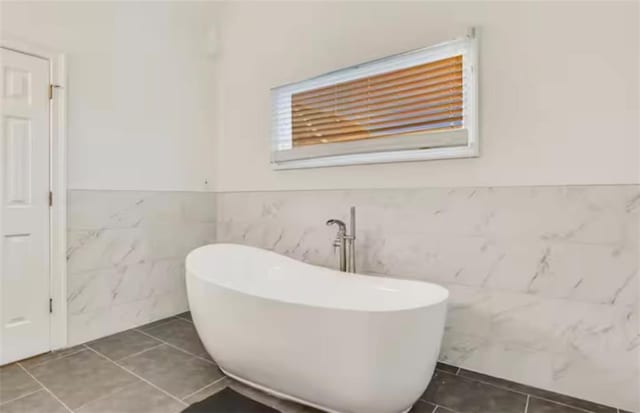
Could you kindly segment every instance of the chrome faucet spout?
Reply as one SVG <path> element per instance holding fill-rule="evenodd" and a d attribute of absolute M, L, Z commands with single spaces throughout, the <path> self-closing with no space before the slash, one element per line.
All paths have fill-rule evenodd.
<path fill-rule="evenodd" d="M 344 222 L 340 220 L 336 219 L 330 219 L 326 221 L 326 225 L 329 226 L 333 225 L 337 225 L 339 229 L 339 231 L 344 232 L 346 232 L 346 226 Z"/>

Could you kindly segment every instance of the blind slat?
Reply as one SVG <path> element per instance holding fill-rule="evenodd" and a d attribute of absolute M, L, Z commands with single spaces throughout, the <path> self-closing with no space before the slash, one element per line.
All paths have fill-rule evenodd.
<path fill-rule="evenodd" d="M 453 98 L 447 97 L 425 103 L 421 101 L 407 103 L 401 102 L 396 105 L 388 105 L 382 109 L 370 110 L 365 109 L 357 111 L 345 112 L 341 113 L 344 118 L 350 121 L 361 121 L 373 118 L 381 118 L 390 117 L 400 113 L 407 113 L 419 111 L 437 111 L 446 108 L 457 107 L 461 107 L 462 95 L 453 95 Z M 295 126 L 321 126 L 327 124 L 334 124 L 343 120 L 338 118 L 332 113 L 323 115 L 310 119 L 294 117 L 290 123 Z"/>
<path fill-rule="evenodd" d="M 399 79 L 392 79 L 384 83 L 377 84 L 365 83 L 360 86 L 345 90 L 339 87 L 335 87 L 333 92 L 319 96 L 300 97 L 298 94 L 293 95 L 292 103 L 297 104 L 314 105 L 337 100 L 345 100 L 365 94 L 375 94 L 387 90 L 408 88 L 412 86 L 419 87 L 423 85 L 434 85 L 442 82 L 461 79 L 462 75 L 462 65 L 461 64 L 448 69 L 437 71 L 427 76 L 422 74 L 406 77 Z"/>
<path fill-rule="evenodd" d="M 374 99 L 370 99 L 364 98 L 356 102 L 352 102 L 319 108 L 292 109 L 291 114 L 293 118 L 311 119 L 315 116 L 328 113 L 347 113 L 353 110 L 360 109 L 365 109 L 372 110 L 379 106 L 392 102 L 418 100 L 426 103 L 434 99 L 440 98 L 445 95 L 460 94 L 463 92 L 463 84 L 447 85 L 436 88 L 422 89 L 417 89 L 395 93 L 390 93 L 384 96 L 380 96 Z"/>
<path fill-rule="evenodd" d="M 333 90 L 337 85 L 347 90 L 351 87 L 357 87 L 368 82 L 379 83 L 383 83 L 393 79 L 397 79 L 414 74 L 427 72 L 462 63 L 462 56 L 455 56 L 450 58 L 444 59 L 429 63 L 410 67 L 403 69 L 350 81 L 337 83 L 332 85 L 296 93 L 300 98 L 305 98 L 313 95 L 318 96 L 333 93 Z"/>
<path fill-rule="evenodd" d="M 373 127 L 380 124 L 385 124 L 402 122 L 414 119 L 441 118 L 446 118 L 462 114 L 462 107 L 448 107 L 448 106 L 435 111 L 409 111 L 384 117 L 367 118 L 356 120 L 345 118 L 331 123 L 327 123 L 320 125 L 307 125 L 293 124 L 294 133 L 299 134 L 311 133 L 320 134 L 336 129 L 340 129 L 348 127 L 357 127 L 361 129 L 365 129 Z"/>
<path fill-rule="evenodd" d="M 308 110 L 315 110 L 332 107 L 345 108 L 365 101 L 374 102 L 386 99 L 405 96 L 409 96 L 418 92 L 434 92 L 463 86 L 462 80 L 458 77 L 450 77 L 445 80 L 435 82 L 419 83 L 391 87 L 376 91 L 364 91 L 360 94 L 347 97 L 348 98 L 338 97 L 330 101 L 308 104 L 296 101 L 295 96 L 292 99 L 292 107 L 294 112 L 298 112 Z"/>
<path fill-rule="evenodd" d="M 461 110 L 443 112 L 432 116 L 426 116 L 422 114 L 400 118 L 394 118 L 384 121 L 375 121 L 363 124 L 352 122 L 349 124 L 343 124 L 336 127 L 330 127 L 309 131 L 294 127 L 293 131 L 297 139 L 303 139 L 313 137 L 330 137 L 336 135 L 340 135 L 351 132 L 372 132 L 379 129 L 390 129 L 394 127 L 401 127 L 407 124 L 418 123 L 427 125 L 432 122 L 445 121 L 452 119 L 461 117 L 463 111 Z"/>
<path fill-rule="evenodd" d="M 391 100 L 382 104 L 372 105 L 364 105 L 359 108 L 351 110 L 341 110 L 340 113 L 344 116 L 353 119 L 368 117 L 382 116 L 391 113 L 400 112 L 410 108 L 424 108 L 435 107 L 446 104 L 457 104 L 462 101 L 463 97 L 461 92 L 455 93 L 447 93 L 430 100 L 425 99 L 420 96 L 410 99 L 401 99 Z M 291 117 L 293 123 L 301 123 L 305 124 L 316 123 L 320 124 L 335 121 L 335 112 L 322 112 L 316 115 L 303 116 L 295 115 Z"/>
<path fill-rule="evenodd" d="M 430 124 L 419 123 L 408 125 L 402 128 L 392 128 L 388 130 L 380 130 L 369 132 L 365 132 L 342 135 L 337 135 L 330 138 L 308 138 L 300 140 L 296 143 L 296 146 L 300 145 L 300 146 L 316 144 L 353 141 L 388 136 L 394 136 L 403 135 L 411 133 L 425 133 L 425 130 L 434 131 L 459 128 L 462 124 L 462 117 L 452 119 L 448 122 L 431 123 L 431 125 L 436 125 L 430 129 L 424 128 Z"/>

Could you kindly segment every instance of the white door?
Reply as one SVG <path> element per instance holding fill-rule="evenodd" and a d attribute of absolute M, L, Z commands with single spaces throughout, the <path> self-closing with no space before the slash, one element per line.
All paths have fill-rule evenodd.
<path fill-rule="evenodd" d="M 0 165 L 0 323 L 0 365 L 48 351 L 50 347 L 49 278 L 49 83 L 49 64 L 47 60 L 0 48 L 0 110 L 1 114 Z"/>

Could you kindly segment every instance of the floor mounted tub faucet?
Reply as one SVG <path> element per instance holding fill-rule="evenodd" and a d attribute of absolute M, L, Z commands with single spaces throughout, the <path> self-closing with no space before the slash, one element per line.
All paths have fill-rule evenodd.
<path fill-rule="evenodd" d="M 351 207 L 350 212 L 350 233 L 347 233 L 346 226 L 343 221 L 336 219 L 329 219 L 326 223 L 326 225 L 338 225 L 338 232 L 333 243 L 334 248 L 339 252 L 339 259 L 340 271 L 352 273 L 356 272 L 355 246 L 356 232 L 355 207 Z"/>

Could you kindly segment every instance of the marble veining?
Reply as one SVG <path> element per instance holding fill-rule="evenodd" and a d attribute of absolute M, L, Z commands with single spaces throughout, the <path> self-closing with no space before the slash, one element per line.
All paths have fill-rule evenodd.
<path fill-rule="evenodd" d="M 242 243 L 272 250 L 306 262 L 335 268 L 337 261 L 331 246 L 335 229 L 325 227 L 324 222 L 328 217 L 346 219 L 349 205 L 358 207 L 358 246 L 357 263 L 359 272 L 437 282 L 449 288 L 452 294 L 441 359 L 455 365 L 570 395 L 636 411 L 640 410 L 640 355 L 638 262 L 640 217 L 640 187 L 636 185 L 616 186 L 575 186 L 480 188 L 440 188 L 385 190 L 249 192 L 217 194 L 217 241 Z"/>
<path fill-rule="evenodd" d="M 212 242 L 235 242 L 269 249 L 312 264 L 336 268 L 337 261 L 331 243 L 336 231 L 323 225 L 327 217 L 346 219 L 349 205 L 358 207 L 358 270 L 369 274 L 426 280 L 443 284 L 452 292 L 441 360 L 473 370 L 633 411 L 640 411 L 640 389 L 639 274 L 640 185 L 615 186 L 575 186 L 324 191 L 291 191 L 218 193 L 114 191 L 69 191 L 68 213 L 68 291 L 70 344 L 84 342 L 184 311 L 187 307 L 182 260 L 190 249 Z"/>
<path fill-rule="evenodd" d="M 181 192 L 99 191 L 72 190 L 68 194 L 68 284 L 69 338 L 70 344 L 81 343 L 182 312 L 188 308 L 184 280 L 184 258 L 190 250 L 215 241 L 215 193 Z"/>

